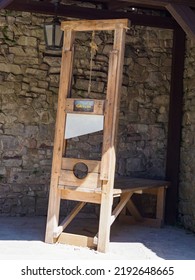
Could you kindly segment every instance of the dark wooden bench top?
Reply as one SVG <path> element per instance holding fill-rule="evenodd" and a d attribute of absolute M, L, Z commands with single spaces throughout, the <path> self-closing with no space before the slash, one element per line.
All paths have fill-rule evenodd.
<path fill-rule="evenodd" d="M 161 187 L 168 187 L 170 184 L 170 182 L 161 180 L 145 179 L 141 178 L 123 177 L 116 177 L 115 180 L 114 190 L 114 194 L 119 194 L 123 192 L 133 191 L 137 191 L 147 189 L 149 189 Z"/>

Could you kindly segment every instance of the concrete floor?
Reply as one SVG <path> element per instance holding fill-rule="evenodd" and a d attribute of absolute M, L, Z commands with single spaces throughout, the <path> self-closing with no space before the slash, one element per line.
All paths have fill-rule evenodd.
<path fill-rule="evenodd" d="M 103 259 L 112 260 L 116 259 L 137 260 L 149 260 L 153 259 L 162 260 L 195 260 L 195 234 L 180 228 L 168 226 L 160 229 L 134 225 L 132 226 L 116 223 L 112 227 L 110 249 L 109 253 L 103 254 L 87 248 L 83 248 L 59 244 L 48 244 L 44 243 L 44 240 L 46 217 L 0 217 L 0 260 L 15 259 L 37 259 L 53 260 L 74 259 Z M 93 225 L 93 221 L 84 219 L 80 219 L 71 227 L 74 229 L 79 225 L 86 231 L 86 226 L 84 222 Z M 92 227 L 92 231 L 95 230 L 93 226 Z"/>

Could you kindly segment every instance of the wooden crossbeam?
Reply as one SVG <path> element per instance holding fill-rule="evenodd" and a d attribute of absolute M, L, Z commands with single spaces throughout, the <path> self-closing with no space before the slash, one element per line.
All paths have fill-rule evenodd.
<path fill-rule="evenodd" d="M 61 199 L 71 200 L 80 201 L 97 204 L 100 204 L 101 202 L 101 195 L 100 191 L 97 193 L 93 192 L 89 192 L 89 189 L 84 191 L 72 190 L 66 189 L 62 189 L 64 187 L 60 186 L 59 187 L 61 188 Z"/>
<path fill-rule="evenodd" d="M 116 2 L 125 2 L 135 6 L 138 5 L 142 5 L 150 7 L 152 6 L 161 7 L 166 7 L 166 5 L 171 4 L 187 5 L 188 6 L 195 7 L 195 3 L 194 0 L 119 0 Z"/>
<path fill-rule="evenodd" d="M 59 179 L 59 185 L 64 185 L 66 189 L 73 189 L 77 190 L 82 189 L 87 189 L 94 190 L 101 187 L 101 182 L 99 178 L 99 174 L 97 173 L 90 173 L 83 179 L 76 178 L 72 171 L 66 170 L 62 170 Z"/>
<path fill-rule="evenodd" d="M 93 29 L 94 31 L 113 30 L 117 28 L 125 28 L 125 30 L 128 26 L 128 19 L 120 19 L 120 21 L 113 19 L 108 19 L 105 25 L 105 20 L 94 20 L 86 21 L 88 20 L 80 21 L 64 21 L 61 26 L 62 30 L 70 29 L 76 31 L 91 31 L 91 26 L 93 26 Z"/>
<path fill-rule="evenodd" d="M 62 170 L 64 169 L 69 170 L 73 170 L 73 169 L 75 165 L 76 164 L 81 162 L 87 165 L 88 169 L 88 172 L 99 173 L 100 171 L 100 169 L 101 161 L 91 160 L 80 159 L 72 158 L 67 158 L 63 157 L 62 160 Z"/>
<path fill-rule="evenodd" d="M 173 29 L 177 27 L 177 23 L 173 19 L 159 16 L 154 16 L 137 14 L 133 14 L 129 12 L 124 12 L 112 11 L 104 9 L 100 9 L 81 7 L 68 5 L 64 5 L 60 4 L 57 12 L 57 16 L 84 19 L 115 19 L 128 18 L 132 23 L 136 25 L 156 27 Z M 56 15 L 55 7 L 53 4 L 46 2 L 40 2 L 29 0 L 15 0 L 5 8 L 9 10 L 20 11 L 24 11 L 28 12 L 35 13 L 50 15 Z"/>
<path fill-rule="evenodd" d="M 170 4 L 166 6 L 167 9 L 170 13 L 175 19 L 185 32 L 194 42 L 195 40 L 195 13 L 190 7 L 186 5 Z"/>

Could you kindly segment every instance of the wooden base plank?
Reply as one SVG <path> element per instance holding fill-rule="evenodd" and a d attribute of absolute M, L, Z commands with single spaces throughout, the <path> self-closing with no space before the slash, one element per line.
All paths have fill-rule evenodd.
<path fill-rule="evenodd" d="M 72 245 L 77 246 L 93 248 L 95 249 L 97 246 L 97 242 L 96 238 L 86 236 L 82 235 L 73 234 L 69 233 L 61 233 L 58 239 L 57 238 L 57 242 L 64 244 Z"/>

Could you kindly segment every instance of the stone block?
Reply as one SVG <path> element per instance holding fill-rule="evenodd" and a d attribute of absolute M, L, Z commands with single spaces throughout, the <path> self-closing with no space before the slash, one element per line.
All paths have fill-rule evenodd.
<path fill-rule="evenodd" d="M 26 56 L 25 57 L 21 56 L 16 56 L 14 59 L 14 63 L 19 64 L 25 64 L 29 66 L 30 65 L 34 65 L 32 66 L 37 65 L 39 64 L 39 62 L 38 58 L 34 57 L 30 57 Z"/>
<path fill-rule="evenodd" d="M 14 88 L 13 87 L 9 87 L 9 83 L 2 83 L 0 86 L 0 92 L 3 96 L 5 94 L 12 95 L 14 92 Z"/>
<path fill-rule="evenodd" d="M 22 123 L 27 124 L 38 123 L 40 119 L 40 118 L 36 111 L 32 107 L 28 106 L 29 107 L 23 108 L 22 107 L 17 111 L 19 112 L 18 121 Z"/>
<path fill-rule="evenodd" d="M 50 66 L 55 67 L 59 67 L 57 68 L 61 67 L 61 57 L 55 57 L 49 56 L 45 56 L 43 60 L 43 61 L 49 65 Z"/>
<path fill-rule="evenodd" d="M 0 144 L 2 148 L 2 150 L 14 150 L 18 148 L 18 143 L 19 143 L 17 138 L 13 136 L 9 135 L 1 135 L 0 142 Z"/>
<path fill-rule="evenodd" d="M 127 172 L 140 172 L 145 170 L 146 168 L 144 162 L 145 162 L 144 158 L 128 158 L 126 164 L 126 168 Z"/>
<path fill-rule="evenodd" d="M 20 156 L 8 157 L 10 156 L 3 156 L 2 161 L 5 167 L 17 167 L 21 166 L 22 162 L 22 157 Z"/>
<path fill-rule="evenodd" d="M 188 112 L 188 120 L 190 124 L 195 124 L 195 111 L 191 111 L 193 112 Z"/>
<path fill-rule="evenodd" d="M 48 82 L 42 81 L 38 81 L 38 86 L 39 88 L 48 89 Z"/>
<path fill-rule="evenodd" d="M 51 86 L 59 86 L 59 83 L 60 79 L 59 75 L 51 74 L 53 75 L 50 75 L 47 79 L 47 81 L 49 81 Z"/>
<path fill-rule="evenodd" d="M 6 199 L 4 203 L 3 202 L 2 211 L 4 213 L 10 213 L 11 211 L 12 206 L 15 204 L 17 204 L 17 200 L 15 199 L 16 200 L 10 199 Z"/>
<path fill-rule="evenodd" d="M 44 32 L 43 28 L 39 27 L 41 28 L 32 29 L 31 32 L 31 36 L 42 40 L 44 37 Z M 44 20 L 42 19 L 41 19 L 42 21 Z"/>
<path fill-rule="evenodd" d="M 37 48 L 30 47 L 26 47 L 24 48 L 25 50 L 26 56 L 34 57 L 38 57 L 39 55 Z"/>
<path fill-rule="evenodd" d="M 26 70 L 26 74 L 29 75 L 35 76 L 36 77 L 41 80 L 44 80 L 47 76 L 47 71 L 37 69 L 31 68 L 27 68 Z"/>
<path fill-rule="evenodd" d="M 0 166 L 0 184 L 1 182 L 1 177 L 2 179 L 5 174 L 6 176 L 6 170 L 5 166 Z"/>
<path fill-rule="evenodd" d="M 18 65 L 7 63 L 0 63 L 0 71 L 3 72 L 10 73 L 10 72 L 16 75 L 22 74 L 22 71 L 20 66 Z"/>
<path fill-rule="evenodd" d="M 47 213 L 47 206 L 48 202 L 48 198 L 45 194 L 45 197 L 38 197 L 36 200 L 36 215 L 44 215 L 44 217 Z"/>
<path fill-rule="evenodd" d="M 78 79 L 77 78 L 75 87 L 78 89 L 82 90 L 86 90 L 86 91 L 88 90 L 89 80 L 82 79 Z M 92 81 L 91 88 L 93 91 L 100 92 L 104 92 L 104 90 L 105 84 L 102 82 L 98 82 Z"/>
<path fill-rule="evenodd" d="M 38 135 L 39 131 L 39 129 L 38 124 L 34 124 L 36 125 L 25 125 L 25 127 L 24 136 L 29 137 L 36 137 Z"/>
<path fill-rule="evenodd" d="M 168 106 L 169 102 L 169 96 L 167 95 L 158 95 L 160 96 L 156 96 L 153 100 L 154 104 Z"/>
<path fill-rule="evenodd" d="M 33 87 L 30 88 L 31 91 L 39 94 L 45 94 L 45 89 L 43 88 L 33 86 Z"/>
<path fill-rule="evenodd" d="M 35 37 L 25 36 L 20 36 L 17 42 L 19 44 L 17 45 L 32 47 L 37 47 L 37 39 Z"/>
<path fill-rule="evenodd" d="M 21 46 L 12 46 L 10 47 L 9 48 L 9 52 L 21 57 L 25 57 L 26 55 L 26 54 L 24 50 Z"/>

